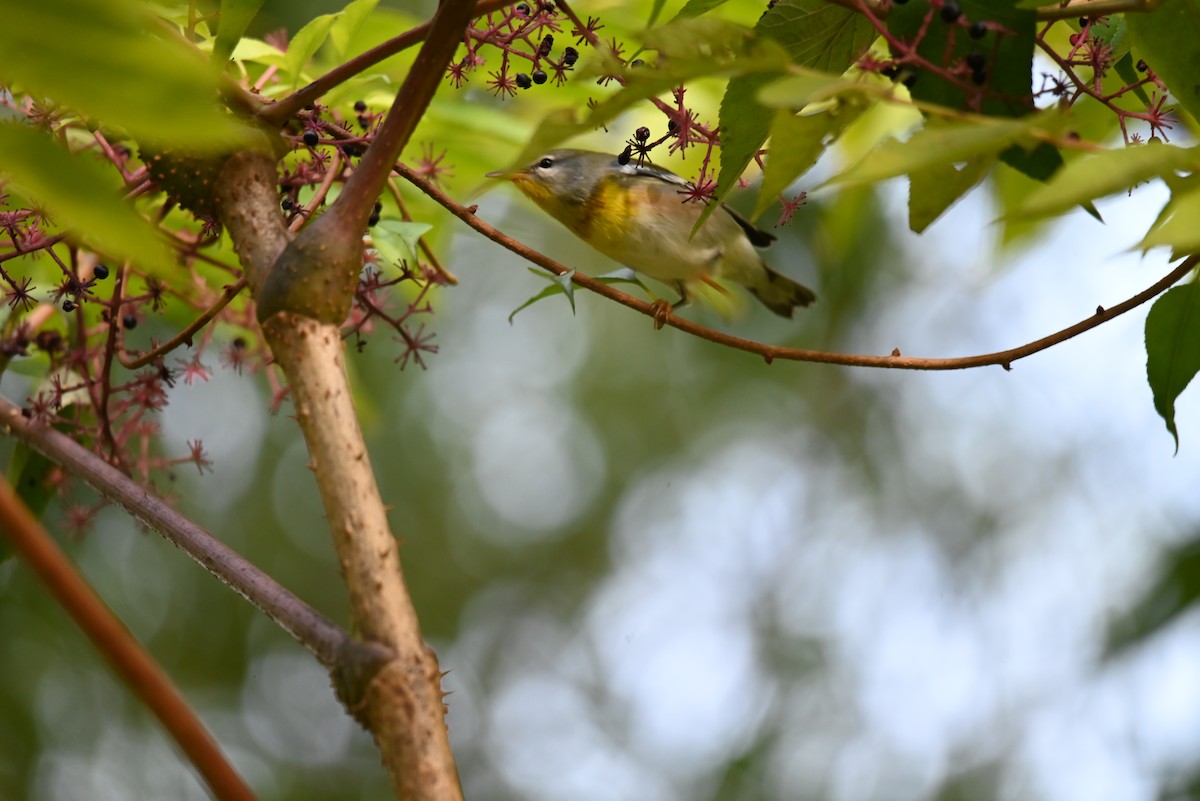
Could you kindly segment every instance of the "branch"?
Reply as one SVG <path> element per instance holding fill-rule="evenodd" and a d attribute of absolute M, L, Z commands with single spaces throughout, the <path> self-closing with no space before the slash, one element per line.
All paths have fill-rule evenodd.
<path fill-rule="evenodd" d="M 1036 11 L 1038 20 L 1051 20 L 1066 19 L 1082 16 L 1096 17 L 1101 15 L 1125 12 L 1137 12 L 1148 13 L 1157 8 L 1164 0 L 1069 0 L 1060 5 L 1039 7 Z M 861 11 L 860 3 L 864 3 L 875 14 L 882 19 L 886 17 L 891 4 L 888 0 L 825 0 L 830 4 L 840 6 L 853 11 Z"/>
<path fill-rule="evenodd" d="M 211 735 L 167 676 L 81 576 L 5 480 L 0 477 L 0 535 L 7 536 L 15 550 L 142 703 L 151 710 L 206 782 L 214 796 L 221 801 L 254 801 L 254 793 L 230 764 Z"/>
<path fill-rule="evenodd" d="M 1065 341 L 1100 325 L 1154 298 L 1180 280 L 1200 262 L 1200 255 L 1192 255 L 1147 289 L 1110 308 L 1097 307 L 1096 313 L 1075 324 L 1048 336 L 1008 350 L 972 356 L 947 358 L 904 357 L 897 348 L 888 356 L 839 353 L 771 345 L 726 334 L 689 321 L 672 314 L 665 317 L 665 324 L 684 332 L 717 344 L 759 355 L 769 364 L 776 360 L 811 362 L 876 368 L 944 371 L 998 365 L 1010 370 L 1012 363 Z M 476 217 L 476 206 L 462 206 L 404 165 L 397 163 L 395 170 L 462 221 L 485 236 L 547 271 L 557 275 L 566 275 L 571 269 L 512 238 Z M 654 305 L 630 296 L 609 285 L 575 272 L 572 282 L 652 318 L 656 318 Z"/>
<path fill-rule="evenodd" d="M 366 69 L 426 39 L 432 26 L 432 21 L 415 27 L 341 64 L 291 95 L 261 110 L 258 117 L 269 127 L 279 127 L 288 119 L 335 87 Z M 510 0 L 480 0 L 472 13 L 476 17 L 498 10 L 512 4 Z"/>
<path fill-rule="evenodd" d="M 6 398 L 0 397 L 0 430 L 21 441 L 89 484 L 106 499 L 121 506 L 143 524 L 159 533 L 278 624 L 328 668 L 337 668 L 347 652 L 370 647 L 353 642 L 350 636 L 240 555 L 82 445 L 51 427 L 26 418 L 21 409 Z"/>
<path fill-rule="evenodd" d="M 153 362 L 182 345 L 191 346 L 193 335 L 206 325 L 226 307 L 247 285 L 247 279 L 243 277 L 233 284 L 225 287 L 221 297 L 190 324 L 167 342 L 147 352 L 134 357 L 122 349 L 117 353 L 118 359 L 124 368 L 135 370 Z"/>

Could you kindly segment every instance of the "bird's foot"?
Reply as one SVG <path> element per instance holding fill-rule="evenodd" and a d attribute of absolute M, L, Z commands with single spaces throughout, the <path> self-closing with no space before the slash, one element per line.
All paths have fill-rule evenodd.
<path fill-rule="evenodd" d="M 674 306 L 666 301 L 660 299 L 651 303 L 650 309 L 656 330 L 662 329 L 666 324 L 673 312 Z"/>

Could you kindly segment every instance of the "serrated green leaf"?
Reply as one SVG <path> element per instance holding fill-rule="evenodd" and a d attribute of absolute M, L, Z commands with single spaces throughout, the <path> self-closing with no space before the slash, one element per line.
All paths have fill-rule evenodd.
<path fill-rule="evenodd" d="M 224 63 L 230 58 L 237 44 L 266 0 L 221 0 L 218 31 L 214 45 L 213 58 L 216 63 Z"/>
<path fill-rule="evenodd" d="M 1043 217 L 1061 214 L 1083 203 L 1105 197 L 1176 170 L 1200 170 L 1200 148 L 1182 148 L 1165 144 L 1124 147 L 1084 156 L 1070 162 L 1046 184 L 1033 192 L 1013 214 L 1019 217 Z"/>
<path fill-rule="evenodd" d="M 349 56 L 348 49 L 351 43 L 372 11 L 377 7 L 379 0 L 355 0 L 343 8 L 330 30 L 329 38 L 341 59 Z"/>
<path fill-rule="evenodd" d="M 864 104 L 849 99 L 838 103 L 822 113 L 798 116 L 787 110 L 777 111 L 770 133 L 771 148 L 766 161 L 756 207 L 752 219 L 757 219 L 770 205 L 775 197 L 811 168 L 845 128 L 861 114 Z"/>
<path fill-rule="evenodd" d="M 1056 129 L 1060 124 L 1056 114 L 1050 112 L 1022 119 L 982 119 L 966 122 L 930 124 L 904 142 L 889 140 L 844 172 L 830 179 L 827 183 L 852 184 L 865 184 L 959 162 L 997 156 L 1022 140 L 1029 140 L 1033 131 L 1040 128 Z"/>
<path fill-rule="evenodd" d="M 1153 68 L 1166 83 L 1175 99 L 1195 118 L 1200 119 L 1200 83 L 1197 79 L 1197 44 L 1200 40 L 1200 0 L 1166 0 L 1162 5 L 1148 13 L 1126 14 L 1129 31 L 1140 52 L 1153 55 Z"/>
<path fill-rule="evenodd" d="M 116 188 L 120 178 L 115 171 L 101 163 L 94 155 L 70 153 L 51 136 L 25 124 L 0 124 L 0 152 L 5 154 L 0 171 L 49 212 L 55 224 L 71 231 L 97 251 L 118 260 L 129 260 L 149 269 L 170 270 L 174 263 L 155 228 L 122 199 Z"/>
<path fill-rule="evenodd" d="M 122 129 L 142 143 L 160 147 L 181 146 L 192 151 L 233 147 L 245 137 L 245 129 L 217 107 L 219 71 L 204 54 L 161 29 L 143 3 L 126 0 L 99 3 L 92 0 L 39 0 L 5 3 L 0 24 L 0 73 L 7 85 L 48 99 L 99 120 L 114 130 Z"/>
<path fill-rule="evenodd" d="M 960 167 L 954 164 L 945 164 L 910 172 L 909 203 L 909 228 L 916 233 L 921 233 L 969 190 L 978 184 L 990 171 L 997 161 L 994 156 L 969 159 Z"/>
<path fill-rule="evenodd" d="M 1169 290 L 1154 303 L 1147 317 L 1145 328 L 1145 337 L 1147 356 L 1147 376 L 1153 395 L 1155 409 L 1163 419 L 1175 442 L 1177 452 L 1180 443 L 1175 421 L 1175 401 L 1200 369 L 1200 284 L 1193 283 Z"/>
<path fill-rule="evenodd" d="M 1175 254 L 1200 253 L 1200 188 L 1191 188 L 1188 192 L 1173 192 L 1172 197 L 1156 225 L 1150 229 L 1139 245 L 1143 250 L 1159 246 L 1170 246 Z"/>
<path fill-rule="evenodd" d="M 779 42 L 796 66 L 840 76 L 865 52 L 877 35 L 875 29 L 863 15 L 821 0 L 781 0 L 763 14 L 754 28 L 756 36 Z M 722 100 L 719 119 L 722 136 L 721 167 L 714 196 L 722 200 L 735 185 L 767 138 L 774 120 L 774 113 L 762 105 L 757 96 L 758 91 L 770 83 L 771 76 L 756 74 L 737 77 L 730 81 Z M 715 206 L 711 204 L 697 223 L 698 227 Z"/>
<path fill-rule="evenodd" d="M 384 264 L 393 265 L 403 262 L 415 264 L 417 257 L 418 240 L 433 227 L 429 224 L 396 220 L 382 220 L 372 228 L 372 241 Z"/>
<path fill-rule="evenodd" d="M 299 30 L 288 44 L 284 66 L 287 75 L 291 77 L 294 86 L 299 86 L 305 65 L 328 39 L 330 31 L 339 14 L 328 14 L 316 17 Z"/>

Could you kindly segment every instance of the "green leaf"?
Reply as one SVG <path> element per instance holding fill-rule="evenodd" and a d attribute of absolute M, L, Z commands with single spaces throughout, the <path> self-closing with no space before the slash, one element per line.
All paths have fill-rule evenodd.
<path fill-rule="evenodd" d="M 509 315 L 508 319 L 510 326 L 518 313 L 544 298 L 562 294 L 566 296 L 571 308 L 572 314 L 575 315 L 574 285 L 572 281 L 575 271 L 571 270 L 561 275 L 555 274 L 548 274 L 541 270 L 528 268 L 530 272 L 538 277 L 551 282 L 551 284 L 536 295 L 528 299 L 518 307 Z"/>
<path fill-rule="evenodd" d="M 948 68 L 962 60 L 972 51 L 984 53 L 988 79 L 980 110 L 991 116 L 1021 116 L 1029 111 L 1027 102 L 1031 95 L 1036 26 L 1036 12 L 1016 7 L 1014 0 L 958 0 L 966 20 L 986 20 L 1001 25 L 1013 34 L 1001 36 L 992 31 L 981 41 L 962 35 L 959 26 L 943 24 L 936 17 L 931 25 L 926 23 L 927 3 L 909 3 L 893 7 L 888 17 L 888 30 L 897 36 L 911 42 L 923 30 L 917 52 L 929 62 Z M 967 108 L 968 93 L 974 94 L 975 88 L 967 78 L 961 87 L 937 75 L 918 73 L 910 91 L 914 99 L 953 108 Z"/>
<path fill-rule="evenodd" d="M 286 54 L 285 65 L 286 74 L 292 78 L 293 86 L 299 86 L 305 65 L 326 41 L 338 14 L 328 14 L 315 17 L 298 32 L 289 43 Z"/>
<path fill-rule="evenodd" d="M 960 167 L 953 164 L 945 164 L 911 172 L 909 195 L 909 226 L 912 231 L 921 233 L 952 205 L 985 177 L 996 163 L 996 158 L 984 156 L 968 160 Z"/>
<path fill-rule="evenodd" d="M 1053 132 L 1062 126 L 1062 117 L 1053 111 L 1022 119 L 979 119 L 965 122 L 937 123 L 931 120 L 907 141 L 888 140 L 857 164 L 826 183 L 860 184 L 871 183 L 905 174 L 984 157 L 997 156 L 1015 144 L 1022 142 L 1033 142 L 1032 136 L 1035 131 Z"/>
<path fill-rule="evenodd" d="M 1195 118 L 1200 119 L 1200 82 L 1197 78 L 1197 44 L 1200 40 L 1200 0 L 1168 0 L 1149 13 L 1134 13 L 1126 15 L 1130 33 L 1140 52 L 1152 55 L 1152 68 L 1164 80 L 1179 104 Z"/>
<path fill-rule="evenodd" d="M 777 111 L 771 128 L 770 139 L 772 146 L 766 161 L 756 207 L 752 219 L 757 219 L 780 193 L 811 168 L 847 126 L 860 116 L 865 106 L 859 99 L 842 97 L 832 107 L 821 113 L 797 116 L 789 110 Z"/>
<path fill-rule="evenodd" d="M 1085 155 L 1070 162 L 1046 184 L 1030 194 L 1013 215 L 1021 217 L 1046 217 L 1061 214 L 1081 204 L 1131 188 L 1138 184 L 1177 170 L 1200 170 L 1200 148 L 1183 148 L 1165 144 L 1123 147 L 1092 155 Z"/>
<path fill-rule="evenodd" d="M 1170 246 L 1175 254 L 1200 253 L 1200 188 L 1192 187 L 1189 191 L 1173 193 L 1172 197 L 1160 218 L 1139 244 L 1140 248 L 1147 249 L 1159 246 Z"/>
<path fill-rule="evenodd" d="M 429 224 L 396 220 L 382 220 L 372 228 L 372 240 L 382 262 L 388 265 L 394 265 L 404 261 L 414 265 L 417 258 L 418 239 L 433 227 Z"/>
<path fill-rule="evenodd" d="M 235 47 L 266 0 L 221 0 L 219 23 L 213 54 L 214 62 L 221 63 L 228 61 Z"/>
<path fill-rule="evenodd" d="M 694 17 L 700 16 L 708 12 L 725 4 L 729 0 L 688 0 L 677 14 L 675 19 Z M 655 7 L 655 11 L 650 23 L 652 25 L 657 14 L 660 13 L 665 0 L 656 0 Z"/>
<path fill-rule="evenodd" d="M 575 286 L 571 279 L 575 273 L 574 269 L 563 275 L 548 274 L 540 269 L 528 268 L 530 272 L 541 279 L 548 281 L 552 284 L 523 303 L 510 314 L 508 319 L 511 324 L 517 314 L 540 300 L 556 295 L 565 294 L 569 300 L 573 314 L 575 313 L 574 292 Z M 597 276 L 595 280 L 607 284 L 632 284 L 649 293 L 647 287 L 637 278 L 635 273 L 629 268 L 621 268 L 612 272 Z"/>
<path fill-rule="evenodd" d="M 362 27 L 366 19 L 378 4 L 380 0 L 355 0 L 346 6 L 337 16 L 336 20 L 330 30 L 329 37 L 340 58 L 347 58 L 350 45 Z"/>
<path fill-rule="evenodd" d="M 1147 317 L 1145 328 L 1148 380 L 1153 393 L 1154 405 L 1174 439 L 1178 452 L 1179 440 L 1175 422 L 1175 401 L 1200 369 L 1200 284 L 1194 283 L 1169 290 L 1154 303 Z"/>
<path fill-rule="evenodd" d="M 218 107 L 219 70 L 207 56 L 164 29 L 146 9 L 146 4 L 132 0 L 38 0 L 5 3 L 0 28 L 0 74 L 15 91 L 28 91 L 103 122 L 108 128 L 123 129 L 140 142 L 161 147 L 182 146 L 191 150 L 228 148 L 240 142 L 246 131 Z"/>
<path fill-rule="evenodd" d="M 41 206 L 47 209 L 56 224 L 71 231 L 97 251 L 118 260 L 128 259 L 145 267 L 160 270 L 172 270 L 174 262 L 154 227 L 137 213 L 117 192 L 118 174 L 92 154 L 71 154 L 50 135 L 21 124 L 0 124 L 0 152 L 6 155 L 0 166 L 0 174 L 10 179 Z"/>
<path fill-rule="evenodd" d="M 866 50 L 878 35 L 870 22 L 861 14 L 822 0 L 782 0 L 766 11 L 755 27 L 755 35 L 780 43 L 797 66 L 841 76 Z M 723 199 L 735 185 L 767 138 L 775 118 L 774 113 L 763 106 L 757 96 L 758 90 L 769 84 L 771 76 L 757 74 L 738 77 L 730 81 L 722 100 L 719 119 L 722 136 L 721 167 L 715 192 L 717 199 Z M 711 204 L 696 225 L 700 225 L 716 204 Z"/>
<path fill-rule="evenodd" d="M 1179 546 L 1173 547 L 1165 553 L 1154 584 L 1144 591 L 1133 607 L 1115 620 L 1109 627 L 1105 646 L 1106 656 L 1112 657 L 1133 646 L 1143 642 L 1195 607 L 1200 598 L 1200 539 L 1194 539 Z"/>

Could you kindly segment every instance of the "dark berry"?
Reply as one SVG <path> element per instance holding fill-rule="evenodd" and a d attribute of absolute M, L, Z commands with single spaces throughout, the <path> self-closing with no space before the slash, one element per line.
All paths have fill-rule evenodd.
<path fill-rule="evenodd" d="M 628 164 L 632 156 L 632 148 L 628 146 L 618 155 L 617 159 L 618 163 L 623 166 Z"/>
<path fill-rule="evenodd" d="M 679 124 L 673 119 L 669 119 L 667 127 L 669 132 L 673 132 L 677 130 Z"/>
<path fill-rule="evenodd" d="M 319 137 L 316 131 L 309 130 L 304 132 L 303 136 L 303 140 L 306 145 L 310 147 L 315 147 L 319 141 Z"/>
<path fill-rule="evenodd" d="M 942 6 L 940 11 L 940 15 L 943 21 L 947 23 L 952 23 L 958 20 L 962 13 L 961 9 L 957 2 L 951 0 L 947 0 Z"/>
<path fill-rule="evenodd" d="M 233 349 L 237 351 L 243 350 L 247 347 L 247 343 L 245 339 L 239 336 L 234 338 L 231 344 Z"/>
<path fill-rule="evenodd" d="M 1148 69 L 1148 65 L 1143 59 L 1139 59 L 1135 66 L 1138 72 L 1146 72 Z"/>
<path fill-rule="evenodd" d="M 98 280 L 103 280 L 108 278 L 110 274 L 109 268 L 103 264 L 96 264 L 93 270 L 94 275 Z"/>
<path fill-rule="evenodd" d="M 293 200 L 289 197 L 284 197 L 281 202 L 281 208 L 285 211 L 289 211 L 293 209 L 295 204 Z"/>
<path fill-rule="evenodd" d="M 365 130 L 369 128 L 370 124 L 370 120 L 366 117 L 360 114 L 357 118 L 358 125 Z"/>
<path fill-rule="evenodd" d="M 372 227 L 378 224 L 380 220 L 380 215 L 378 211 L 373 211 L 368 219 L 368 226 Z"/>
<path fill-rule="evenodd" d="M 367 110 L 367 105 L 364 100 L 359 100 L 354 103 L 354 110 L 360 114 Z"/>
<path fill-rule="evenodd" d="M 527 89 L 531 87 L 532 81 L 529 75 L 525 73 L 518 73 L 515 77 L 515 81 L 517 86 L 523 89 Z"/>
<path fill-rule="evenodd" d="M 1080 28 L 1086 28 L 1091 22 L 1090 18 L 1084 17 L 1080 17 L 1078 23 Z"/>
<path fill-rule="evenodd" d="M 556 9 L 555 3 L 548 2 L 542 4 L 541 8 L 544 13 L 548 15 L 553 14 Z"/>
<path fill-rule="evenodd" d="M 552 35 L 548 34 L 542 39 L 538 49 L 538 57 L 546 57 L 550 52 L 553 46 L 554 41 Z"/>
<path fill-rule="evenodd" d="M 74 311 L 77 307 L 76 303 L 69 299 L 65 299 L 62 304 L 62 307 L 65 312 L 70 312 Z"/>
<path fill-rule="evenodd" d="M 124 329 L 131 330 L 137 327 L 138 321 L 136 315 L 132 313 L 129 313 L 123 316 L 122 322 Z"/>
<path fill-rule="evenodd" d="M 987 69 L 981 67 L 972 71 L 971 78 L 972 82 L 977 85 L 983 85 L 987 80 L 988 76 Z"/>
<path fill-rule="evenodd" d="M 984 38 L 989 30 L 986 23 L 977 21 L 970 24 L 968 29 L 968 33 L 971 38 L 976 40 Z"/>
<path fill-rule="evenodd" d="M 639 68 L 645 65 L 644 60 L 640 59 L 635 59 L 631 61 L 629 66 L 632 68 Z"/>
<path fill-rule="evenodd" d="M 543 69 L 535 69 L 531 75 L 533 83 L 540 85 L 546 83 L 548 75 Z"/>
<path fill-rule="evenodd" d="M 978 51 L 972 51 L 966 55 L 965 60 L 966 65 L 974 71 L 977 71 L 981 69 L 985 66 L 986 60 L 984 54 Z"/>
<path fill-rule="evenodd" d="M 888 79 L 895 80 L 900 72 L 900 68 L 895 64 L 890 64 L 890 65 L 882 69 L 881 74 Z"/>
<path fill-rule="evenodd" d="M 373 207 L 373 211 L 378 214 L 381 213 L 383 206 L 382 201 L 376 201 Z"/>
<path fill-rule="evenodd" d="M 569 67 L 574 65 L 578 59 L 578 51 L 573 47 L 566 47 L 563 52 L 563 64 Z"/>
<path fill-rule="evenodd" d="M 525 3 L 519 3 L 515 9 L 516 13 L 522 16 L 528 17 L 530 13 L 530 7 Z"/>
<path fill-rule="evenodd" d="M 640 142 L 645 142 L 649 139 L 650 131 L 647 127 L 639 127 L 635 133 L 635 139 Z"/>
<path fill-rule="evenodd" d="M 917 71 L 907 71 L 903 76 L 901 81 L 905 87 L 911 89 L 917 81 L 918 75 Z"/>

